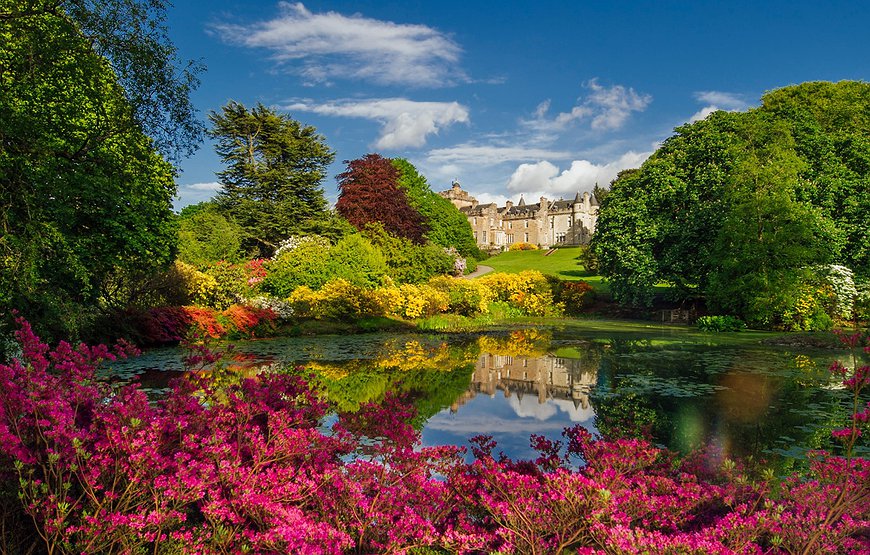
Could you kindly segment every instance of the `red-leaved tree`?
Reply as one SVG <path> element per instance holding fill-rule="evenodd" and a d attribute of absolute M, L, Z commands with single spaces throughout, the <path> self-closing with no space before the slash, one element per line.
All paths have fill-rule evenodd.
<path fill-rule="evenodd" d="M 397 186 L 399 173 L 390 160 L 377 154 L 368 154 L 362 158 L 347 162 L 347 170 L 338 175 L 340 193 L 336 205 L 337 212 L 358 229 L 363 229 L 368 223 L 379 222 L 392 234 L 422 244 L 427 230 L 422 217 L 409 203 L 406 193 Z"/>

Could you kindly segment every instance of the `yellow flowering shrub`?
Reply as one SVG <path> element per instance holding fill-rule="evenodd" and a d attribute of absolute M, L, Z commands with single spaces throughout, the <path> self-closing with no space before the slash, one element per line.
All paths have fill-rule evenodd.
<path fill-rule="evenodd" d="M 801 285 L 796 301 L 782 313 L 782 323 L 785 328 L 791 331 L 827 330 L 833 326 L 833 320 L 829 314 L 836 304 L 836 296 L 831 286 L 827 284 L 820 285 L 810 284 Z"/>
<path fill-rule="evenodd" d="M 449 301 L 448 312 L 468 316 L 480 313 L 487 313 L 489 304 L 494 299 L 492 291 L 489 287 L 477 280 L 468 280 L 445 276 L 440 276 L 431 279 L 427 284 L 447 294 Z"/>
<path fill-rule="evenodd" d="M 296 287 L 288 299 L 295 314 L 303 318 L 330 319 L 357 318 L 371 316 L 378 316 L 386 314 L 383 305 L 384 300 L 376 292 L 357 286 L 342 278 L 338 278 L 329 281 L 320 289 L 315 291 L 305 286 Z"/>
<path fill-rule="evenodd" d="M 402 296 L 402 303 L 398 310 L 394 310 L 394 314 L 407 318 L 412 319 L 424 317 L 446 312 L 449 307 L 449 298 L 447 294 L 427 284 L 420 285 L 408 284 L 403 284 L 400 288 Z"/>
<path fill-rule="evenodd" d="M 317 312 L 319 300 L 318 292 L 315 291 L 308 287 L 303 285 L 294 289 L 287 300 L 291 307 L 294 315 L 303 318 L 317 318 Z"/>
<path fill-rule="evenodd" d="M 539 250 L 538 249 L 537 245 L 526 242 L 515 242 L 509 246 L 509 250 L 513 251 Z"/>
<path fill-rule="evenodd" d="M 545 276 L 536 270 L 527 270 L 517 274 L 497 273 L 484 275 L 476 280 L 489 289 L 493 300 L 506 302 L 531 316 L 543 316 L 561 313 L 561 308 L 555 301 L 552 290 Z"/>
<path fill-rule="evenodd" d="M 219 285 L 216 279 L 212 276 L 198 270 L 193 266 L 185 263 L 179 260 L 175 260 L 173 271 L 181 278 L 185 294 L 191 304 L 199 306 L 211 306 L 219 290 Z"/>

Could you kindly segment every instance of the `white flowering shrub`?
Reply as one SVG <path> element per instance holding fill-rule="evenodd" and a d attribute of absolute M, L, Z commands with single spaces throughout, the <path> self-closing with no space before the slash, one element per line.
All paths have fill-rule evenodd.
<path fill-rule="evenodd" d="M 291 252 L 302 246 L 320 247 L 324 249 L 329 249 L 331 245 L 327 238 L 319 235 L 307 235 L 305 236 L 291 236 L 281 242 L 273 255 L 272 259 L 276 260 L 284 253 Z"/>
<path fill-rule="evenodd" d="M 840 265 L 833 264 L 819 267 L 819 274 L 831 287 L 835 296 L 836 302 L 834 309 L 834 315 L 838 316 L 845 319 L 851 319 L 855 303 L 858 293 L 854 279 L 854 274 L 850 268 Z"/>
<path fill-rule="evenodd" d="M 268 309 L 275 313 L 279 321 L 285 321 L 291 319 L 294 315 L 294 311 L 290 302 L 278 298 L 265 296 L 259 296 L 248 300 L 248 304 L 256 308 L 263 309 Z"/>

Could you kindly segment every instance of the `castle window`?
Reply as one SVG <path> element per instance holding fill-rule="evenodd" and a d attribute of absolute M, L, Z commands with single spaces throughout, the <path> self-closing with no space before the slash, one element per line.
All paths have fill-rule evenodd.
<path fill-rule="evenodd" d="M 473 217 L 472 220 L 472 225 L 475 226 L 477 225 L 476 218 L 477 217 Z"/>
<path fill-rule="evenodd" d="M 487 239 L 487 233 L 488 232 L 484 231 L 482 233 L 482 238 L 484 243 L 486 243 Z"/>
<path fill-rule="evenodd" d="M 512 229 L 512 222 L 508 222 L 508 229 Z"/>
<path fill-rule="evenodd" d="M 527 228 L 529 227 L 529 223 L 528 220 L 524 220 L 524 227 Z"/>
<path fill-rule="evenodd" d="M 524 242 L 528 242 L 529 240 L 529 233 L 525 233 L 524 236 Z"/>

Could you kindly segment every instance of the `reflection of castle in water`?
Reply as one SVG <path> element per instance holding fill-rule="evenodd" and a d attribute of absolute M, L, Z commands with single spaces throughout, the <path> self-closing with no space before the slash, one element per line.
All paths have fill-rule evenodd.
<path fill-rule="evenodd" d="M 516 357 L 504 355 L 484 354 L 477 361 L 469 389 L 450 406 L 451 412 L 456 412 L 459 408 L 478 394 L 494 396 L 497 390 L 501 390 L 506 399 L 515 394 L 520 401 L 525 395 L 537 395 L 539 405 L 546 403 L 548 399 L 572 400 L 575 408 L 586 410 L 590 408 L 589 393 L 597 382 L 597 363 L 580 359 L 564 359 L 551 356 L 537 357 Z"/>

